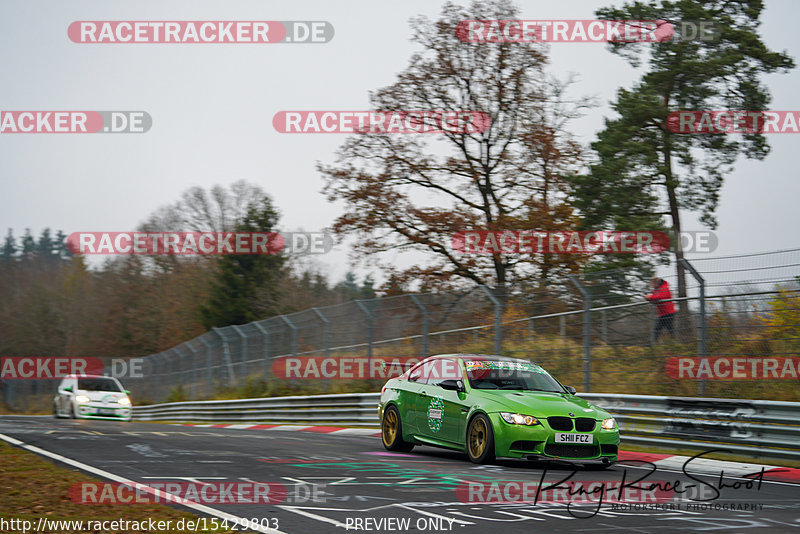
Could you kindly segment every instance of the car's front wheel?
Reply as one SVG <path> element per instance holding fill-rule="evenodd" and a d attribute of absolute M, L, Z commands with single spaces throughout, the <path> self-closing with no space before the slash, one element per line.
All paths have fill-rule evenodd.
<path fill-rule="evenodd" d="M 392 451 L 409 452 L 414 448 L 414 444 L 407 442 L 402 439 L 402 426 L 399 411 L 394 405 L 390 405 L 384 412 L 381 424 L 382 443 L 386 449 Z"/>
<path fill-rule="evenodd" d="M 492 425 L 489 419 L 486 415 L 479 413 L 470 421 L 467 431 L 466 451 L 471 461 L 477 464 L 482 464 L 490 462 L 495 459 L 494 441 Z"/>

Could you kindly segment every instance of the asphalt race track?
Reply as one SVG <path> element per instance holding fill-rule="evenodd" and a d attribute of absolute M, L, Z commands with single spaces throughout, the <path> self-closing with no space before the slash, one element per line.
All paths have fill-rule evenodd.
<path fill-rule="evenodd" d="M 129 480 L 145 483 L 157 481 L 224 482 L 254 481 L 284 484 L 288 497 L 280 504 L 208 504 L 213 510 L 247 518 L 265 518 L 263 524 L 278 525 L 277 531 L 286 533 L 397 532 L 399 522 L 408 521 L 410 532 L 509 533 L 597 533 L 746 532 L 800 532 L 800 485 L 774 481 L 731 487 L 738 479 L 723 477 L 720 497 L 707 502 L 707 509 L 692 509 L 688 500 L 677 501 L 673 509 L 614 510 L 609 502 L 599 508 L 592 503 L 568 507 L 566 503 L 461 503 L 455 489 L 467 482 L 526 481 L 552 483 L 574 474 L 572 480 L 613 482 L 647 475 L 649 466 L 620 464 L 604 471 L 557 464 L 536 464 L 523 461 L 501 461 L 489 466 L 471 465 L 463 454 L 421 446 L 408 455 L 385 452 L 378 437 L 338 435 L 276 430 L 205 428 L 163 424 L 60 420 L 42 417 L 4 416 L 0 418 L 0 434 Z M 720 474 L 661 469 L 647 476 L 647 481 L 681 481 L 685 485 L 693 483 L 691 476 L 720 489 Z M 316 484 L 317 502 L 310 502 L 308 487 Z M 751 510 L 730 510 L 731 505 L 751 504 Z M 390 523 L 380 523 L 380 518 L 393 518 Z"/>

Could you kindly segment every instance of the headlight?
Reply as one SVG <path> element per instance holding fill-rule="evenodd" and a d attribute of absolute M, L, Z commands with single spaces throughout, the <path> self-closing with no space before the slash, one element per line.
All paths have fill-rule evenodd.
<path fill-rule="evenodd" d="M 130 400 L 128 397 L 124 397 L 117 400 L 118 403 L 124 405 L 130 405 Z"/>
<path fill-rule="evenodd" d="M 510 424 L 524 425 L 531 426 L 539 424 L 538 419 L 532 416 L 528 415 L 524 415 L 516 413 L 509 413 L 501 412 L 500 414 L 504 421 Z"/>
<path fill-rule="evenodd" d="M 75 399 L 77 403 L 82 404 L 88 403 L 90 402 L 90 398 L 88 396 L 82 395 L 76 395 Z"/>
<path fill-rule="evenodd" d="M 603 420 L 601 424 L 601 428 L 604 430 L 611 430 L 615 429 L 617 425 L 615 419 L 613 418 L 608 418 Z"/>

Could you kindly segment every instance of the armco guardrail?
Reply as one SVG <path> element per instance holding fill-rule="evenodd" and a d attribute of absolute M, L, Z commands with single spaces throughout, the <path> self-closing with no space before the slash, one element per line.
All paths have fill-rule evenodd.
<path fill-rule="evenodd" d="M 764 458 L 784 458 L 800 460 L 800 403 L 767 401 L 633 395 L 595 394 L 578 394 L 615 415 L 620 425 L 623 443 L 668 448 L 705 450 L 711 448 L 719 448 Z M 178 402 L 134 407 L 134 418 L 141 421 L 162 420 L 201 422 L 230 422 L 239 421 L 287 424 L 321 424 L 378 427 L 377 415 L 378 393 L 351 394 L 277 397 L 256 399 Z"/>
<path fill-rule="evenodd" d="M 134 407 L 134 418 L 141 421 L 160 420 L 190 421 L 197 422 L 221 422 L 240 421 L 291 424 L 311 423 L 356 426 L 378 426 L 377 407 L 380 393 L 356 393 L 327 395 L 275 397 L 256 399 L 178 402 Z"/>

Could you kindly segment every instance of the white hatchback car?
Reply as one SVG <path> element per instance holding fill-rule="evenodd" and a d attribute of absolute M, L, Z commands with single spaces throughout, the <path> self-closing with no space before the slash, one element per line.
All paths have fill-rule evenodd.
<path fill-rule="evenodd" d="M 130 421 L 132 417 L 132 407 L 128 391 L 124 389 L 116 378 L 106 376 L 86 375 L 68 375 L 60 382 L 54 401 L 54 417 L 59 418 L 66 417 L 100 419 L 110 419 Z"/>

